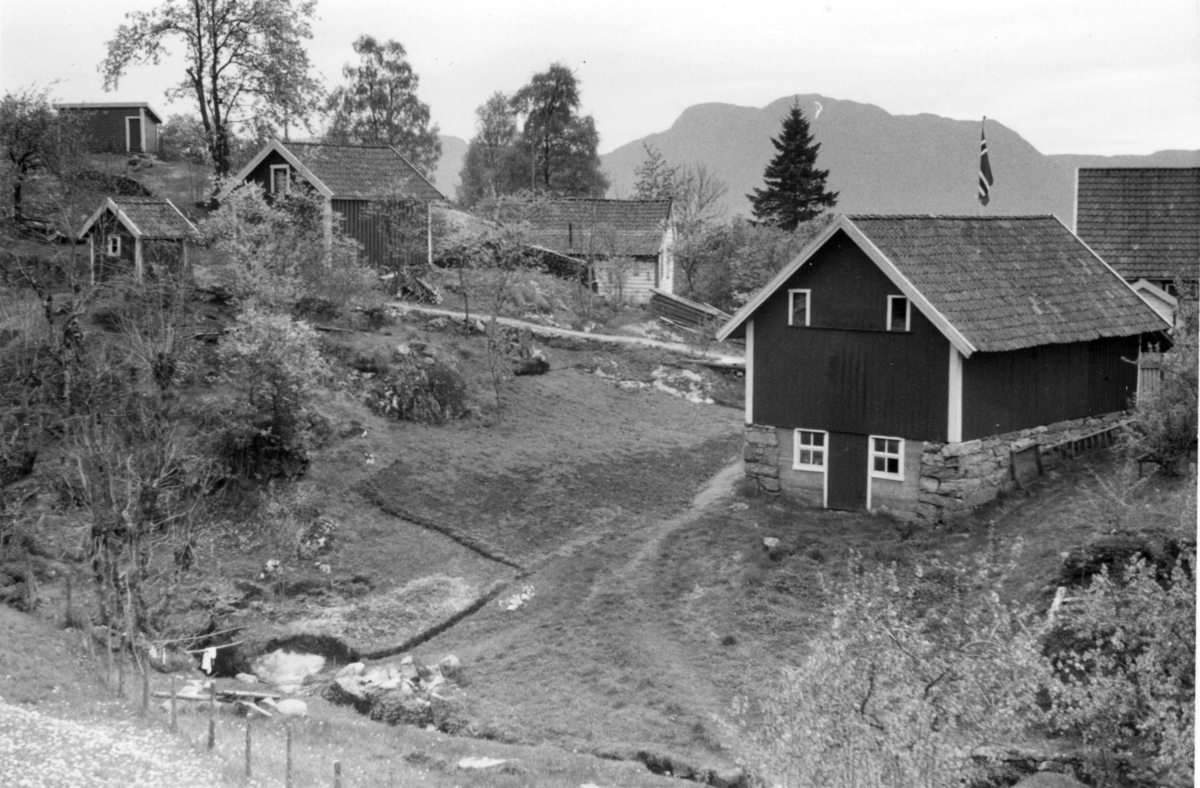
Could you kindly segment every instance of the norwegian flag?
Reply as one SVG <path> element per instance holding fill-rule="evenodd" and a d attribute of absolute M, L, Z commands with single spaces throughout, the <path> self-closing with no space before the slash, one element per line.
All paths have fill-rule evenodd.
<path fill-rule="evenodd" d="M 983 206 L 987 206 L 990 200 L 990 188 L 993 184 L 994 180 L 990 165 L 987 147 L 985 130 L 981 127 L 980 165 L 978 187 L 978 199 Z"/>

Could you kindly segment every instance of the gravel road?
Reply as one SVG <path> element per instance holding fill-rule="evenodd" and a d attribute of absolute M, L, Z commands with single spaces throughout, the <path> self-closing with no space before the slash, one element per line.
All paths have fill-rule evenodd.
<path fill-rule="evenodd" d="M 6 788 L 79 788 L 219 788 L 224 784 L 215 768 L 167 732 L 120 720 L 93 720 L 85 723 L 54 718 L 27 707 L 12 705 L 0 700 L 0 780 Z"/>

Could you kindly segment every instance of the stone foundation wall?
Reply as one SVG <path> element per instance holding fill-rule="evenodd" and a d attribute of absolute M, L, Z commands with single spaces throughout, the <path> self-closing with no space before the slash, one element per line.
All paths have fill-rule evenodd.
<path fill-rule="evenodd" d="M 744 467 L 746 477 L 754 481 L 759 490 L 776 494 L 780 492 L 779 465 L 779 444 L 774 427 L 754 424 L 745 426 Z"/>
<path fill-rule="evenodd" d="M 954 443 L 924 442 L 921 458 L 917 512 L 921 520 L 937 521 L 966 511 L 995 499 L 1000 492 L 1013 489 L 1016 485 L 1012 472 L 1012 454 L 1036 444 L 1045 447 L 1076 439 L 1111 428 L 1123 420 L 1126 414 L 1119 412 L 1030 428 L 983 439 Z"/>
<path fill-rule="evenodd" d="M 1000 492 L 1016 487 L 1012 469 L 1012 454 L 1037 444 L 1042 448 L 1042 468 L 1049 468 L 1055 460 L 1044 448 L 1107 430 L 1120 423 L 1128 414 L 1119 412 L 1021 430 L 987 438 L 955 443 L 911 442 L 921 447 L 916 486 L 907 482 L 879 498 L 892 511 L 931 522 L 947 519 L 994 500 Z M 744 469 L 746 477 L 754 482 L 760 491 L 778 495 L 781 491 L 781 462 L 786 464 L 784 470 L 790 473 L 791 457 L 780 458 L 781 446 L 775 427 L 753 424 L 745 426 Z M 895 496 L 916 495 L 909 507 Z M 795 480 L 790 476 L 788 494 L 797 493 Z M 916 465 L 906 461 L 906 479 Z"/>

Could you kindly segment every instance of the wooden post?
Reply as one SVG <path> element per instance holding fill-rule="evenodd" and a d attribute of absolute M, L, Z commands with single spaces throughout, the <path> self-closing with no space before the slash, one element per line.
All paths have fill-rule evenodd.
<path fill-rule="evenodd" d="M 247 717 L 246 723 L 245 740 L 245 776 L 248 780 L 252 775 L 251 764 L 252 740 L 252 735 L 251 731 L 252 727 L 251 718 Z"/>
<path fill-rule="evenodd" d="M 176 732 L 177 728 L 176 701 L 176 694 L 175 677 L 171 673 L 170 680 L 170 690 L 169 727 L 171 732 Z"/>
<path fill-rule="evenodd" d="M 285 788 L 293 788 L 292 769 L 292 729 L 290 724 L 286 726 L 286 750 L 285 773 Z"/>
<path fill-rule="evenodd" d="M 73 587 L 71 574 L 67 572 L 66 579 L 66 593 L 64 617 L 64 623 L 68 628 L 73 625 L 72 607 L 73 595 Z"/>
<path fill-rule="evenodd" d="M 117 692 L 118 697 L 124 697 L 125 687 L 125 672 L 124 649 L 124 634 L 122 634 L 119 646 L 120 652 L 117 658 L 118 679 Z"/>
<path fill-rule="evenodd" d="M 334 788 L 341 788 L 341 780 L 342 770 L 340 761 L 334 761 L 334 782 L 333 784 Z"/>
<path fill-rule="evenodd" d="M 111 628 L 108 624 L 105 625 L 106 633 L 107 671 L 105 685 L 110 688 L 113 677 L 112 635 Z"/>
<path fill-rule="evenodd" d="M 142 673 L 142 684 L 143 694 L 141 712 L 141 716 L 146 717 L 148 714 L 150 695 L 149 666 L 148 660 L 143 666 Z"/>
<path fill-rule="evenodd" d="M 215 684 L 210 683 L 210 700 L 208 728 L 207 751 L 213 751 L 215 744 Z"/>

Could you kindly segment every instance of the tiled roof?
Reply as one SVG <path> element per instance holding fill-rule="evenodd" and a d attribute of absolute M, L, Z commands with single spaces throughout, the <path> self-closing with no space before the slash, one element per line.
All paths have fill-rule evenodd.
<path fill-rule="evenodd" d="M 283 142 L 282 145 L 298 159 L 323 183 L 332 191 L 334 199 L 369 199 L 396 193 L 427 201 L 444 200 L 444 196 L 404 158 L 390 146 L 340 145 L 317 143 Z"/>
<path fill-rule="evenodd" d="M 1046 344 L 1067 343 L 1165 330 L 1163 320 L 1054 216 L 1032 217 L 847 216 L 926 300 L 979 351 L 1006 351 Z"/>
<path fill-rule="evenodd" d="M 1127 279 L 1168 280 L 1178 278 L 1194 280 L 1200 277 L 1200 168 L 1079 168 L 1077 184 L 1076 234 Z"/>
<path fill-rule="evenodd" d="M 540 200 L 530 217 L 530 243 L 564 255 L 584 259 L 590 254 L 603 257 L 622 256 L 658 256 L 670 214 L 671 200 L 631 200 L 563 198 Z"/>
<path fill-rule="evenodd" d="M 142 238 L 151 239 L 176 239 L 195 236 L 198 232 L 196 227 L 179 212 L 169 200 L 156 197 L 145 197 L 124 196 L 111 199 L 137 228 Z"/>

